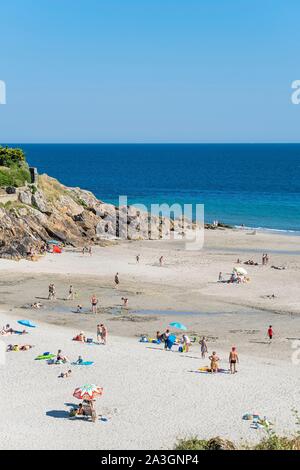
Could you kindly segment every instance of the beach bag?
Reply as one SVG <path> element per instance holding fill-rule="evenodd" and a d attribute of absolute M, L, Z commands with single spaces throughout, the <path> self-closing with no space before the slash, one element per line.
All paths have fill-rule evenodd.
<path fill-rule="evenodd" d="M 93 338 L 87 338 L 86 341 L 88 343 L 92 343 L 93 342 Z"/>
<path fill-rule="evenodd" d="M 177 351 L 182 353 L 183 352 L 183 348 L 181 344 L 178 349 L 179 350 Z"/>

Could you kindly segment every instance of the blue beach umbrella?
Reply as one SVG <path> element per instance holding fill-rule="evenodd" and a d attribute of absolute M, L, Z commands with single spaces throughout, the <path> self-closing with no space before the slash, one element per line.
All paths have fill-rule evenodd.
<path fill-rule="evenodd" d="M 173 322 L 168 325 L 175 328 L 176 328 L 180 330 L 186 331 L 187 329 L 188 328 L 184 325 L 178 322 Z"/>
<path fill-rule="evenodd" d="M 16 322 L 23 326 L 34 328 L 37 326 L 30 321 L 28 320 L 19 320 Z"/>

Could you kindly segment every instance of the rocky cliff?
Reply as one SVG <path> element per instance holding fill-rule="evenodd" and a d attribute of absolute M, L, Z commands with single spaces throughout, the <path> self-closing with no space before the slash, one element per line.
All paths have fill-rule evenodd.
<path fill-rule="evenodd" d="M 56 180 L 46 175 L 39 175 L 38 185 L 29 185 L 18 190 L 18 198 L 1 204 L 0 198 L 0 257 L 19 259 L 27 256 L 29 252 L 39 253 L 45 245 L 49 239 L 55 239 L 62 242 L 66 245 L 81 246 L 88 244 L 107 243 L 108 240 L 123 239 L 156 239 L 175 231 L 180 233 L 185 229 L 192 229 L 192 224 L 186 220 L 174 221 L 164 217 L 151 216 L 146 212 L 139 211 L 132 207 L 123 206 L 119 208 L 98 200 L 91 192 L 77 188 L 70 188 L 61 184 Z"/>

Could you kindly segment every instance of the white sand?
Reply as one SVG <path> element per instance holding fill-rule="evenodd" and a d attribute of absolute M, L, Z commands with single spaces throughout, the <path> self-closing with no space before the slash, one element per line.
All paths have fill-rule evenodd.
<path fill-rule="evenodd" d="M 238 441 L 243 438 L 248 441 L 256 440 L 262 435 L 262 431 L 250 429 L 250 423 L 242 420 L 242 415 L 247 412 L 257 412 L 275 422 L 278 432 L 294 429 L 294 419 L 290 410 L 300 406 L 299 393 L 300 378 L 297 367 L 277 360 L 255 360 L 242 355 L 238 374 L 233 376 L 222 374 L 215 375 L 194 373 L 199 368 L 209 362 L 200 358 L 199 346 L 194 346 L 189 354 L 162 351 L 160 346 L 138 343 L 136 339 L 111 337 L 107 346 L 89 346 L 71 341 L 74 332 L 69 329 L 39 323 L 38 328 L 30 330 L 30 334 L 19 338 L 15 336 L 2 338 L 6 344 L 13 342 L 32 342 L 36 347 L 27 352 L 11 352 L 6 354 L 7 361 L 5 366 L 1 366 L 1 402 L 0 449 L 161 449 L 172 448 L 177 438 L 195 434 L 203 438 L 219 435 Z M 108 422 L 90 422 L 69 420 L 66 416 L 67 403 L 79 403 L 72 395 L 75 388 L 86 383 L 93 383 L 104 387 L 104 396 L 98 399 L 97 412 L 110 418 Z M 34 361 L 34 357 L 46 351 L 56 352 L 60 347 L 72 361 L 80 354 L 87 360 L 95 360 L 93 367 L 72 367 L 73 375 L 67 379 L 58 379 L 59 373 L 68 369 L 68 365 L 49 366 L 43 361 Z M 227 353 L 221 354 L 221 366 L 227 367 Z M 9 318 L 6 314 L 0 314 L 0 320 L 3 325 Z"/>
<path fill-rule="evenodd" d="M 8 322 L 15 326 L 16 317 L 33 319 L 40 325 L 27 336 L 0 338 L 5 344 L 31 342 L 37 346 L 31 351 L 6 353 L 6 366 L 1 366 L 1 393 L 0 448 L 24 449 L 135 449 L 172 448 L 177 438 L 194 435 L 204 438 L 219 435 L 237 442 L 242 438 L 249 441 L 260 439 L 262 432 L 250 428 L 250 423 L 241 420 L 246 412 L 257 412 L 275 422 L 278 433 L 295 429 L 292 407 L 300 411 L 299 366 L 292 363 L 292 341 L 300 337 L 300 276 L 299 237 L 258 233 L 253 237 L 245 231 L 226 231 L 206 232 L 204 250 L 197 252 L 184 251 L 182 243 L 165 241 L 127 243 L 105 248 L 94 248 L 92 257 L 71 251 L 58 255 L 48 255 L 38 262 L 0 260 L 0 290 L 1 302 L 0 325 Z M 172 318 L 156 312 L 160 310 L 201 312 L 205 314 L 177 316 L 178 321 L 186 323 L 190 333 L 209 335 L 209 351 L 215 350 L 222 359 L 221 366 L 226 367 L 229 348 L 235 343 L 240 354 L 239 372 L 234 376 L 222 374 L 214 376 L 192 372 L 209 363 L 200 358 L 199 345 L 194 346 L 189 354 L 166 352 L 156 345 L 140 344 L 135 336 L 143 332 L 154 333 L 165 328 Z M 79 403 L 72 396 L 74 389 L 89 381 L 105 388 L 104 396 L 98 400 L 98 412 L 110 418 L 108 422 L 93 423 L 67 420 L 68 403 Z M 267 267 L 246 266 L 252 281 L 242 286 L 216 283 L 219 271 L 228 276 L 238 257 L 244 260 L 251 258 L 260 263 L 262 252 L 270 252 L 270 264 L 287 265 L 286 271 L 277 271 Z M 95 360 L 95 365 L 89 368 L 73 368 L 73 376 L 68 379 L 57 379 L 58 374 L 69 366 L 49 366 L 44 362 L 34 361 L 34 357 L 46 351 L 56 352 L 60 348 L 74 361 L 80 353 L 87 360 Z M 78 301 L 66 303 L 63 299 L 71 282 L 80 292 L 80 302 L 88 307 L 91 294 L 95 291 L 104 310 L 97 318 L 70 313 Z M 108 346 L 88 346 L 72 342 L 71 338 L 81 329 L 93 331 L 98 321 L 104 321 L 111 332 Z M 120 321 L 104 308 L 119 305 L 121 295 L 129 296 L 129 309 L 151 309 L 156 317 L 148 321 L 145 315 L 141 322 Z M 46 296 L 49 281 L 56 283 L 58 299 L 54 304 L 58 310 L 52 311 L 48 302 L 46 311 L 20 310 L 22 303 L 34 301 L 37 296 Z M 266 328 L 273 323 L 275 334 L 274 343 L 270 346 L 266 340 Z M 113 279 L 117 270 L 120 274 L 120 289 L 113 289 Z M 161 268 L 157 261 L 163 254 L 167 263 Z M 277 296 L 272 301 L 264 296 L 273 292 Z M 139 266 L 134 262 L 137 253 L 142 256 Z M 55 325 L 42 323 L 42 319 Z"/>

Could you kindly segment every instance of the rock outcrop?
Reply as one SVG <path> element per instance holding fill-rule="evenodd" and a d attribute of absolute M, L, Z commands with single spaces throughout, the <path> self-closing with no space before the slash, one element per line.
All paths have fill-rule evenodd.
<path fill-rule="evenodd" d="M 17 201 L 0 205 L 0 257 L 19 259 L 27 256 L 31 252 L 40 252 L 42 248 L 49 239 L 55 239 L 71 246 L 81 246 L 91 243 L 102 243 L 108 240 L 125 239 L 133 240 L 142 239 L 157 239 L 168 235 L 172 232 L 181 233 L 193 227 L 192 223 L 184 219 L 174 220 L 164 217 L 154 216 L 130 206 L 116 207 L 98 200 L 91 192 L 77 188 L 70 188 L 61 184 L 56 180 L 46 175 L 40 175 L 37 187 L 31 184 L 19 191 L 19 200 Z"/>

